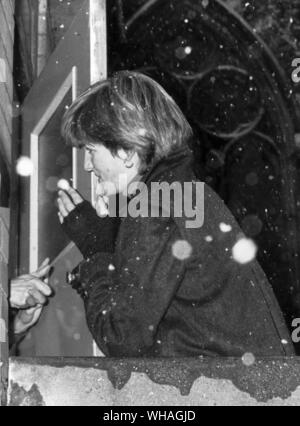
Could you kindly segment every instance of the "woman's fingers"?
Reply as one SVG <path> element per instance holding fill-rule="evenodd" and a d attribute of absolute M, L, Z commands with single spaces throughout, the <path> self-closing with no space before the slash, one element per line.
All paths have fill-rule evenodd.
<path fill-rule="evenodd" d="M 97 197 L 96 206 L 96 211 L 98 216 L 102 218 L 107 216 L 109 215 L 108 204 L 108 198 L 106 197 L 99 196 Z"/>
<path fill-rule="evenodd" d="M 96 194 L 97 196 L 101 196 L 102 197 L 106 195 L 105 189 L 102 183 L 103 182 L 98 182 L 96 188 Z"/>
<path fill-rule="evenodd" d="M 60 223 L 61 224 L 63 224 L 64 220 L 64 219 L 63 215 L 59 212 L 58 211 L 58 215 Z"/>
<path fill-rule="evenodd" d="M 65 206 L 65 205 L 60 197 L 59 199 L 58 197 L 57 203 L 58 201 L 58 207 L 60 215 L 64 218 L 66 218 L 67 217 L 69 213 Z"/>
<path fill-rule="evenodd" d="M 84 200 L 81 196 L 74 188 L 70 187 L 68 191 L 67 191 L 70 196 L 72 199 L 74 204 L 76 205 L 81 204 Z"/>
<path fill-rule="evenodd" d="M 60 190 L 58 193 L 58 198 L 57 200 L 59 212 L 58 213 L 59 220 L 61 224 L 63 223 L 65 218 L 75 209 L 77 205 L 81 204 L 84 200 L 81 196 L 74 188 L 70 187 L 69 189 L 64 190 Z"/>
<path fill-rule="evenodd" d="M 63 191 L 59 191 L 58 195 L 59 195 L 58 201 L 60 206 L 64 207 L 61 209 L 63 210 L 59 209 L 63 216 L 64 216 L 64 218 L 67 211 L 67 215 L 72 211 L 74 210 L 76 206 L 69 196 Z"/>

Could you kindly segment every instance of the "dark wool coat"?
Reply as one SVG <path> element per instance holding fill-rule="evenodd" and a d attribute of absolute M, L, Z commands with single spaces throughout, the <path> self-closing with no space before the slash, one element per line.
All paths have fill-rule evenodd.
<path fill-rule="evenodd" d="M 172 209 L 170 217 L 107 218 L 99 219 L 88 202 L 84 202 L 71 213 L 64 224 L 65 231 L 78 245 L 86 259 L 78 268 L 77 280 L 72 283 L 83 297 L 85 303 L 88 326 L 100 349 L 109 357 L 146 357 L 241 356 L 246 353 L 252 353 L 256 356 L 281 356 L 294 354 L 293 347 L 280 309 L 265 275 L 256 260 L 242 266 L 233 259 L 232 248 L 243 235 L 237 223 L 223 202 L 209 186 L 204 187 L 204 224 L 201 228 L 191 229 L 186 228 L 186 217 L 176 218 Z M 143 178 L 148 188 L 152 182 L 196 182 L 190 150 L 180 150 L 158 164 Z M 193 250 L 189 257 L 181 260 L 174 256 L 174 243 L 182 241 Z M 230 232 L 222 232 L 220 228 L 221 222 L 233 228 Z"/>

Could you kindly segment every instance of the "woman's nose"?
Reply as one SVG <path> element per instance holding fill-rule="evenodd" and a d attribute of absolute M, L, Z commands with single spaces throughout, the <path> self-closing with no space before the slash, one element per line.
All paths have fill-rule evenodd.
<path fill-rule="evenodd" d="M 93 166 L 91 161 L 90 154 L 87 152 L 85 152 L 84 163 L 84 170 L 88 172 L 94 171 L 93 170 Z"/>

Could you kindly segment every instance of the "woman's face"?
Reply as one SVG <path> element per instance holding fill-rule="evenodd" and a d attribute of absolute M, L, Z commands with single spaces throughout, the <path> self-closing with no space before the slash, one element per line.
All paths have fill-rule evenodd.
<path fill-rule="evenodd" d="M 110 196 L 120 192 L 124 192 L 132 180 L 137 176 L 140 165 L 140 161 L 138 156 L 136 153 L 128 160 L 128 153 L 120 148 L 117 155 L 113 156 L 111 152 L 103 144 L 88 144 L 85 148 L 85 160 L 84 169 L 88 172 L 94 172 L 103 191 L 106 196 Z M 133 167 L 128 167 L 131 163 Z"/>

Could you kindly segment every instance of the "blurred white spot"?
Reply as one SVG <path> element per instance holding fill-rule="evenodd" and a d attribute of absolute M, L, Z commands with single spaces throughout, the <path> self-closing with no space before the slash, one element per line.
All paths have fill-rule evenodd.
<path fill-rule="evenodd" d="M 284 345 L 288 345 L 288 341 L 284 339 L 285 340 L 283 340 L 280 342 Z"/>
<path fill-rule="evenodd" d="M 70 185 L 68 181 L 65 179 L 60 179 L 57 183 L 57 187 L 62 190 L 67 191 L 70 189 Z"/>
<path fill-rule="evenodd" d="M 224 223 L 221 223 L 220 226 L 220 230 L 225 233 L 231 232 L 232 231 L 232 227 L 231 226 Z"/>
<path fill-rule="evenodd" d="M 6 67 L 6 61 L 4 59 L 0 58 L 0 83 L 5 83 L 7 82 Z"/>
<path fill-rule="evenodd" d="M 212 242 L 213 241 L 213 237 L 211 236 L 207 236 L 206 238 L 205 236 L 205 241 L 208 242 Z"/>
<path fill-rule="evenodd" d="M 191 246 L 187 241 L 183 240 L 178 240 L 180 241 L 175 242 L 172 247 L 172 252 L 174 257 L 180 260 L 184 260 L 188 259 L 191 255 L 193 250 Z"/>
<path fill-rule="evenodd" d="M 192 48 L 191 47 L 187 47 L 179 46 L 175 51 L 175 56 L 180 60 L 184 60 L 187 56 L 188 55 L 192 52 Z"/>
<path fill-rule="evenodd" d="M 256 360 L 254 355 L 251 353 L 245 353 L 242 358 L 242 361 L 245 366 L 250 367 L 250 366 L 254 365 Z"/>
<path fill-rule="evenodd" d="M 154 331 L 154 326 L 152 325 L 150 325 L 149 328 L 150 331 Z"/>
<path fill-rule="evenodd" d="M 138 134 L 143 137 L 145 137 L 147 133 L 146 129 L 142 129 L 144 128 L 138 130 Z"/>
<path fill-rule="evenodd" d="M 23 156 L 18 159 L 16 167 L 16 171 L 20 176 L 27 177 L 31 176 L 34 172 L 34 165 L 32 161 L 29 157 Z"/>
<path fill-rule="evenodd" d="M 257 247 L 253 240 L 245 238 L 241 238 L 234 246 L 232 251 L 234 260 L 239 263 L 242 264 L 246 264 L 254 260 L 256 256 L 257 252 Z"/>
<path fill-rule="evenodd" d="M 73 340 L 79 341 L 81 339 L 81 335 L 79 333 L 75 333 L 73 337 L 75 339 Z"/>
<path fill-rule="evenodd" d="M 110 264 L 108 268 L 110 272 L 111 271 L 115 271 L 115 266 L 112 264 Z"/>

